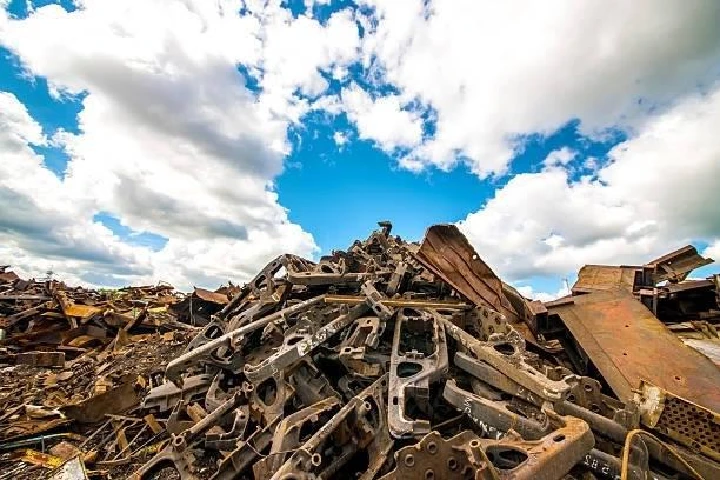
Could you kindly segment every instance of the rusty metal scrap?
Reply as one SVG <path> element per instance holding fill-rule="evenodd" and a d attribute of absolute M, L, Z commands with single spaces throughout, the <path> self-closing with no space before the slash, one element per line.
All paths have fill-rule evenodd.
<path fill-rule="evenodd" d="M 494 273 L 454 225 L 433 225 L 420 245 L 391 235 L 392 224 L 382 221 L 370 236 L 312 262 L 294 255 L 277 256 L 244 286 L 228 285 L 214 291 L 197 288 L 186 296 L 168 286 L 134 287 L 108 292 L 69 288 L 57 281 L 24 281 L 0 267 L 0 323 L 7 337 L 0 342 L 0 381 L 11 381 L 0 388 L 0 464 L 16 478 L 32 478 L 65 460 L 88 465 L 88 477 L 201 480 L 406 479 L 550 480 L 720 478 L 719 413 L 720 369 L 700 352 L 720 340 L 720 278 L 686 280 L 692 269 L 710 262 L 688 246 L 640 266 L 583 266 L 570 296 L 553 302 L 530 301 Z"/>

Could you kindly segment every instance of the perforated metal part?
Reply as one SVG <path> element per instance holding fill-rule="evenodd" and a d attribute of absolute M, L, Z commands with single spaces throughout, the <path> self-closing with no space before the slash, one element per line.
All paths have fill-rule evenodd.
<path fill-rule="evenodd" d="M 712 411 L 673 394 L 646 381 L 642 381 L 638 393 L 642 424 L 657 431 L 690 448 L 716 460 L 720 460 L 720 415 Z"/>
<path fill-rule="evenodd" d="M 669 436 L 695 449 L 699 449 L 707 455 L 720 461 L 720 416 L 708 410 L 679 398 L 668 394 L 664 408 L 659 418 L 655 428 Z"/>

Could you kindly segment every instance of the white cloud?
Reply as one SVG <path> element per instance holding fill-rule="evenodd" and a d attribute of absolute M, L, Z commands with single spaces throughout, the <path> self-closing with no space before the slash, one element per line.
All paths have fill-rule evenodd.
<path fill-rule="evenodd" d="M 130 282 L 168 280 L 182 287 L 249 278 L 269 257 L 287 251 L 310 256 L 316 249 L 312 236 L 290 221 L 272 186 L 291 147 L 286 131 L 311 110 L 347 114 L 360 139 L 370 139 L 407 169 L 419 172 L 430 165 L 447 171 L 464 160 L 478 176 L 503 173 L 527 134 L 549 134 L 576 117 L 585 133 L 600 136 L 607 127 L 625 128 L 630 139 L 612 150 L 609 164 L 587 159 L 593 177 L 575 178 L 574 151 L 564 147 L 549 155 L 541 172 L 514 176 L 481 211 L 469 215 L 461 224 L 484 258 L 509 280 L 575 271 L 582 262 L 625 263 L 651 257 L 690 239 L 720 239 L 719 164 L 716 129 L 720 121 L 720 92 L 677 100 L 678 96 L 698 89 L 712 91 L 709 81 L 720 73 L 720 3 L 708 0 L 554 2 L 551 6 L 534 2 L 478 2 L 470 0 L 367 2 L 375 13 L 345 9 L 320 22 L 309 14 L 295 17 L 276 0 L 83 0 L 72 14 L 53 4 L 35 9 L 26 20 L 0 15 L 0 43 L 17 55 L 29 75 L 46 77 L 56 98 L 84 93 L 78 133 L 44 131 L 11 94 L 0 95 L 0 156 L 0 201 L 18 206 L 0 213 L 0 253 L 28 272 L 44 272 L 48 265 L 71 278 L 119 278 Z M 134 232 L 153 232 L 169 239 L 159 252 L 128 244 L 92 218 L 106 211 Z M 71 157 L 64 180 L 54 176 L 32 150 L 33 145 L 60 145 Z M 348 81 L 356 60 L 364 67 L 365 78 Z M 348 139 L 343 131 L 332 136 L 339 147 Z M 327 90 L 336 81 L 343 83 L 340 92 Z M 361 40 L 358 25 L 367 33 Z"/>
<path fill-rule="evenodd" d="M 418 114 L 402 108 L 400 98 L 395 95 L 391 95 L 374 98 L 354 83 L 341 91 L 341 98 L 349 119 L 356 124 L 361 139 L 373 139 L 386 152 L 391 153 L 398 147 L 413 147 L 420 144 L 422 133 L 422 122 Z"/>
<path fill-rule="evenodd" d="M 408 144 L 414 147 L 409 161 L 402 164 L 415 170 L 432 165 L 447 170 L 464 158 L 476 175 L 503 174 L 521 141 L 521 136 L 530 133 L 549 134 L 573 118 L 579 118 L 584 132 L 597 133 L 608 127 L 637 125 L 650 110 L 717 76 L 720 70 L 720 3 L 713 0 L 657 0 L 576 2 L 571 0 L 553 2 L 450 0 L 399 0 L 390 2 L 366 0 L 375 12 L 362 22 L 369 30 L 362 43 L 364 63 L 371 81 L 390 84 L 398 89 L 401 107 L 417 100 L 437 111 L 436 133 L 418 144 L 416 134 Z M 388 139 L 384 129 L 369 130 L 358 124 L 358 128 L 383 145 Z"/>
<path fill-rule="evenodd" d="M 38 275 L 50 268 L 63 274 L 70 281 L 80 281 L 81 273 L 91 268 L 98 274 L 115 274 L 120 278 L 147 275 L 150 252 L 146 249 L 134 248 L 125 244 L 109 230 L 92 219 L 61 181 L 43 165 L 42 158 L 34 153 L 29 144 L 42 145 L 45 141 L 40 125 L 31 118 L 23 104 L 12 94 L 0 92 L 0 150 L 2 157 L 0 164 L 0 230 L 0 257 L 3 263 L 11 263 L 20 274 Z"/>
<path fill-rule="evenodd" d="M 576 157 L 577 154 L 578 153 L 567 147 L 562 147 L 561 149 L 551 152 L 546 158 L 544 162 L 545 167 L 566 166 L 570 162 Z"/>
<path fill-rule="evenodd" d="M 716 262 L 720 262 L 720 239 L 715 239 L 702 253 L 706 258 L 710 258 L 716 261 Z"/>
<path fill-rule="evenodd" d="M 0 43 L 16 53 L 29 74 L 46 77 L 56 97 L 84 93 L 78 134 L 58 131 L 51 138 L 71 156 L 64 180 L 54 176 L 27 145 L 47 143 L 40 127 L 12 95 L 5 95 L 2 121 L 7 127 L 3 133 L 0 193 L 26 206 L 4 212 L 1 227 L 5 241 L 0 254 L 29 275 L 44 271 L 50 263 L 59 274 L 76 279 L 106 278 L 131 282 L 168 280 L 185 289 L 192 283 L 212 286 L 229 279 L 244 281 L 270 258 L 286 251 L 311 256 L 316 249 L 312 236 L 290 222 L 271 185 L 289 150 L 287 130 L 309 107 L 302 95 L 316 95 L 326 87 L 320 71 L 329 72 L 351 60 L 358 46 L 357 29 L 348 12 L 334 13 L 325 26 L 307 17 L 294 18 L 277 2 L 247 6 L 252 13 L 239 17 L 240 1 L 123 1 L 85 0 L 74 13 L 55 5 L 38 8 L 26 19 L 12 19 L 0 13 Z M 109 213 L 134 232 L 152 232 L 170 239 L 159 253 L 128 244 L 91 218 L 100 211 Z M 259 84 L 259 90 L 246 89 L 246 80 L 236 68 L 243 63 Z"/>
<path fill-rule="evenodd" d="M 557 292 L 551 293 L 549 292 L 535 291 L 532 286 L 526 285 L 515 287 L 518 292 L 526 298 L 533 300 L 538 300 L 542 302 L 546 302 L 554 300 L 569 294 L 569 290 L 564 286 L 561 286 Z"/>
<path fill-rule="evenodd" d="M 597 177 L 570 178 L 566 167 L 547 168 L 538 173 L 521 174 L 514 177 L 479 211 L 469 215 L 459 224 L 481 255 L 505 278 L 514 281 L 538 275 L 564 275 L 574 273 L 582 264 L 636 264 L 696 240 L 720 238 L 720 144 L 717 140 L 717 127 L 720 123 L 720 85 L 711 94 L 689 96 L 665 113 L 651 119 L 630 139 L 614 147 L 609 153 L 610 163 L 597 172 Z M 715 242 L 706 253 L 720 256 Z"/>
<path fill-rule="evenodd" d="M 348 142 L 348 135 L 345 133 L 339 131 L 335 131 L 333 135 L 333 139 L 336 145 L 341 148 Z"/>

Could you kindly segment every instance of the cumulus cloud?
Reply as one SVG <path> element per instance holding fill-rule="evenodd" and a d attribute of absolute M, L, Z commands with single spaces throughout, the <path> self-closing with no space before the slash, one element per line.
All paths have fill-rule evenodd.
<path fill-rule="evenodd" d="M 515 287 L 518 292 L 526 298 L 533 300 L 538 300 L 542 302 L 546 302 L 551 301 L 570 294 L 570 292 L 566 286 L 560 287 L 558 291 L 554 292 L 549 292 L 535 291 L 532 286 L 525 285 L 521 286 Z"/>
<path fill-rule="evenodd" d="M 480 210 L 467 216 L 459 225 L 477 249 L 498 272 L 510 280 L 518 280 L 538 275 L 564 275 L 574 273 L 583 263 L 634 264 L 645 259 L 650 259 L 697 239 L 720 238 L 720 145 L 717 141 L 717 126 L 720 121 L 720 86 L 707 95 L 697 94 L 683 99 L 670 110 L 647 121 L 635 136 L 616 146 L 609 152 L 609 163 L 598 171 L 596 176 L 575 178 L 568 173 L 571 166 L 547 168 L 538 173 L 528 173 L 515 176 Z M 717 256 L 717 242 L 709 247 L 705 254 Z"/>
<path fill-rule="evenodd" d="M 184 289 L 194 283 L 210 286 L 231 279 L 242 282 L 271 257 L 287 251 L 310 256 L 317 250 L 311 235 L 290 222 L 273 189 L 273 179 L 282 171 L 284 158 L 290 148 L 286 130 L 308 110 L 306 96 L 317 95 L 326 88 L 320 72 L 337 68 L 351 60 L 360 40 L 349 12 L 337 12 L 324 24 L 305 16 L 295 18 L 277 2 L 246 5 L 248 13 L 238 16 L 241 4 L 235 1 L 84 1 L 72 13 L 55 4 L 38 8 L 23 20 L 0 14 L 0 43 L 16 54 L 28 74 L 47 78 L 52 94 L 58 98 L 83 94 L 77 133 L 52 132 L 52 145 L 62 147 L 70 158 L 63 180 L 53 175 L 29 147 L 48 143 L 40 127 L 13 96 L 5 94 L 3 112 L 2 163 L 0 174 L 2 203 L 16 206 L 1 213 L 0 230 L 7 240 L 2 254 L 30 274 L 44 272 L 50 262 L 58 273 L 78 277 L 78 268 L 94 269 L 99 264 L 109 265 L 106 272 L 97 271 L 92 278 L 124 271 L 123 281 L 169 281 Z M 151 232 L 169 239 L 159 253 L 128 244 L 92 217 L 105 211 L 134 233 Z M 12 152 L 17 160 L 4 160 Z"/>
<path fill-rule="evenodd" d="M 51 268 L 63 273 L 71 280 L 80 281 L 84 271 L 91 268 L 98 272 L 111 273 L 123 277 L 149 274 L 148 261 L 150 252 L 145 249 L 136 249 L 125 244 L 107 228 L 92 219 L 58 178 L 45 167 L 42 158 L 34 153 L 30 145 L 42 145 L 46 143 L 41 127 L 29 114 L 25 106 L 12 94 L 0 91 L 0 150 L 2 157 L 0 164 L 0 230 L 0 258 L 13 265 L 21 273 L 36 275 Z"/>
<path fill-rule="evenodd" d="M 703 256 L 710 258 L 716 261 L 720 262 L 720 239 L 715 239 L 703 252 Z"/>
<path fill-rule="evenodd" d="M 580 119 L 584 133 L 598 134 L 610 126 L 635 127 L 648 114 L 681 94 L 716 77 L 720 66 L 720 4 L 712 0 L 679 1 L 675 0 L 605 1 L 575 2 L 571 0 L 553 2 L 450 0 L 409 0 L 391 1 L 365 0 L 370 12 L 362 22 L 367 31 L 362 42 L 362 55 L 370 85 L 389 84 L 398 92 L 388 98 L 399 99 L 401 108 L 417 101 L 435 111 L 434 133 L 417 144 L 417 135 L 411 136 L 412 151 L 400 164 L 415 170 L 432 166 L 447 170 L 464 160 L 479 177 L 504 173 L 515 152 L 522 147 L 522 136 L 531 133 L 550 134 L 571 119 Z M 387 133 L 383 130 L 369 130 L 360 125 L 361 117 L 355 117 L 359 129 L 385 146 Z"/>
<path fill-rule="evenodd" d="M 57 5 L 41 6 L 21 20 L 0 12 L 0 43 L 17 56 L 26 76 L 44 76 L 55 99 L 73 97 L 82 102 L 77 131 L 44 131 L 12 94 L 0 94 L 0 203 L 14 207 L 0 211 L 0 255 L 30 273 L 44 272 L 50 262 L 58 273 L 83 281 L 172 282 L 184 288 L 193 283 L 210 286 L 228 279 L 245 280 L 272 256 L 286 251 L 310 256 L 317 249 L 311 235 L 290 220 L 273 187 L 291 147 L 286 133 L 312 111 L 346 115 L 358 133 L 334 132 L 338 147 L 355 138 L 371 141 L 413 172 L 433 167 L 448 171 L 464 161 L 478 177 L 503 174 L 529 134 L 550 134 L 572 119 L 579 119 L 583 134 L 601 136 L 607 128 L 622 128 L 629 139 L 612 150 L 608 159 L 584 159 L 565 146 L 547 156 L 540 172 L 514 175 L 482 209 L 459 222 L 483 256 L 509 280 L 569 273 L 585 262 L 622 263 L 655 256 L 692 239 L 720 239 L 719 164 L 716 129 L 720 121 L 720 92 L 711 82 L 720 74 L 720 4 L 711 0 L 555 2 L 551 5 L 517 1 L 434 0 L 362 1 L 360 9 L 343 8 L 320 20 L 311 12 L 295 16 L 278 0 L 82 0 L 72 13 Z M 150 232 L 168 239 L 159 252 L 132 244 L 94 219 L 100 211 L 112 215 L 132 234 Z M 38 146 L 63 149 L 70 158 L 62 179 L 51 173 L 35 150 Z"/>
<path fill-rule="evenodd" d="M 348 142 L 348 138 L 347 134 L 344 133 L 339 131 L 337 131 L 333 133 L 333 140 L 337 146 L 341 148 Z"/>
<path fill-rule="evenodd" d="M 551 152 L 546 158 L 543 163 L 545 167 L 566 166 L 570 162 L 576 157 L 577 153 L 571 149 L 567 147 L 562 147 L 561 149 Z"/>
<path fill-rule="evenodd" d="M 391 153 L 397 148 L 403 147 L 408 148 L 419 145 L 422 134 L 422 121 L 417 113 L 402 108 L 399 96 L 391 95 L 374 98 L 356 84 L 352 84 L 342 90 L 341 96 L 344 107 L 349 119 L 356 124 L 361 139 L 373 139 L 386 153 Z"/>

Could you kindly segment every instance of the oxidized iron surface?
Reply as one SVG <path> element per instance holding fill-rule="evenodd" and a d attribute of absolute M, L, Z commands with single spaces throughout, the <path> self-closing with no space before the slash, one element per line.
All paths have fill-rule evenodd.
<path fill-rule="evenodd" d="M 26 282 L 0 267 L 0 323 L 8 334 L 0 360 L 9 364 L 11 390 L 20 385 L 18 398 L 0 397 L 6 412 L 0 416 L 0 466 L 15 479 L 36 478 L 54 469 L 80 472 L 73 477 L 194 480 L 391 479 L 569 480 L 664 479 L 676 474 L 720 479 L 718 424 L 720 378 L 716 364 L 686 345 L 720 341 L 715 325 L 720 322 L 720 278 L 685 280 L 693 268 L 709 263 L 688 246 L 640 266 L 585 266 L 570 296 L 553 302 L 530 301 L 495 275 L 454 225 L 432 226 L 421 245 L 391 235 L 392 225 L 384 221 L 368 238 L 313 262 L 290 254 L 272 260 L 242 288 L 230 284 L 215 291 L 197 288 L 189 295 L 173 294 L 169 285 L 104 293 L 67 288 L 56 282 Z M 626 448 L 626 438 L 641 427 L 658 436 L 635 436 Z"/>
<path fill-rule="evenodd" d="M 714 363 L 696 350 L 689 348 L 679 339 L 641 303 L 630 294 L 620 293 L 595 292 L 573 297 L 573 303 L 550 308 L 549 314 L 559 316 L 578 344 L 600 372 L 619 399 L 631 399 L 634 389 L 640 388 L 640 381 L 644 379 L 664 389 L 714 411 L 720 411 L 720 371 Z"/>

